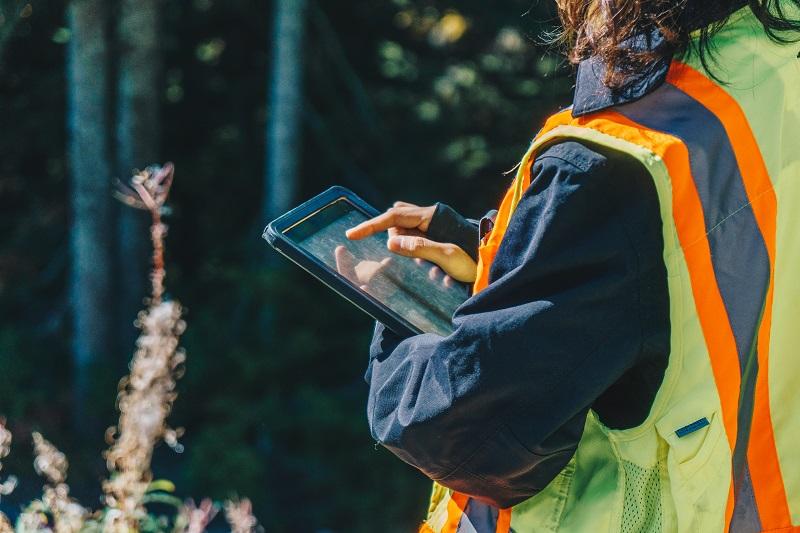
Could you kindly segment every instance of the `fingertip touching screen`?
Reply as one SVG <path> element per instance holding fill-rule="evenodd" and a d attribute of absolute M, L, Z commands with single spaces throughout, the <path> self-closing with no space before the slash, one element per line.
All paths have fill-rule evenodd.
<path fill-rule="evenodd" d="M 452 316 L 455 310 L 468 296 L 467 288 L 444 274 L 437 266 L 425 261 L 399 256 L 389 251 L 386 245 L 386 233 L 374 235 L 355 241 L 347 239 L 345 231 L 368 219 L 367 215 L 357 208 L 343 196 L 282 231 L 284 236 L 313 257 L 333 273 L 340 275 L 361 291 L 380 303 L 422 332 L 434 333 L 445 336 L 452 331 Z"/>

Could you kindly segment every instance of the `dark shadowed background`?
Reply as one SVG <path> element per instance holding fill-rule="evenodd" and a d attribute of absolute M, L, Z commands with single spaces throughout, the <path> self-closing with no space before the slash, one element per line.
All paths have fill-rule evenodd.
<path fill-rule="evenodd" d="M 266 531 L 410 531 L 423 519 L 430 482 L 371 441 L 365 420 L 366 388 L 363 378 L 372 321 L 311 278 L 268 251 L 259 234 L 268 217 L 334 184 L 345 185 L 382 209 L 396 199 L 426 204 L 441 200 L 472 217 L 496 206 L 510 180 L 503 172 L 514 166 L 546 115 L 569 103 L 570 71 L 556 49 L 543 45 L 543 35 L 555 27 L 553 0 L 458 0 L 181 0 L 73 0 L 70 19 L 66 0 L 2 0 L 0 19 L 0 407 L 16 437 L 4 470 L 21 476 L 20 488 L 0 505 L 10 513 L 41 488 L 31 465 L 29 430 L 42 430 L 71 460 L 70 486 L 89 504 L 97 501 L 103 470 L 103 428 L 113 424 L 116 381 L 124 374 L 136 334 L 132 324 L 145 292 L 148 247 L 145 214 L 129 210 L 111 198 L 112 181 L 151 163 L 173 161 L 176 167 L 167 244 L 167 291 L 188 309 L 184 343 L 188 359 L 171 424 L 187 428 L 182 455 L 161 445 L 156 454 L 155 475 L 175 481 L 180 496 L 249 496 Z"/>

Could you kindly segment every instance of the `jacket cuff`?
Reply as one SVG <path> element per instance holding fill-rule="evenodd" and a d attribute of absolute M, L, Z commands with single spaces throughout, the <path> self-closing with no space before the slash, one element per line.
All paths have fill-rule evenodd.
<path fill-rule="evenodd" d="M 437 203 L 435 211 L 428 228 L 427 237 L 436 242 L 443 242 L 455 244 L 464 250 L 474 261 L 478 261 L 479 229 L 475 223 L 471 222 L 444 203 Z"/>

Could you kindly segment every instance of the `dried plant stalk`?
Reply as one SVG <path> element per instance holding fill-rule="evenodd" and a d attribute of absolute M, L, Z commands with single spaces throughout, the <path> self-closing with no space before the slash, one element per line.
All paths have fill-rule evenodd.
<path fill-rule="evenodd" d="M 151 274 L 152 288 L 151 300 L 154 305 L 160 303 L 164 292 L 165 265 L 164 260 L 164 239 L 166 235 L 167 227 L 162 221 L 162 216 L 167 211 L 165 206 L 174 177 L 174 167 L 172 163 L 167 163 L 163 166 L 151 166 L 144 170 L 136 173 L 128 186 L 118 181 L 115 196 L 126 204 L 135 208 L 149 211 L 152 217 L 151 232 L 151 237 L 153 245 L 153 269 Z"/>
<path fill-rule="evenodd" d="M 249 499 L 245 498 L 240 500 L 229 500 L 224 503 L 224 511 L 226 519 L 231 528 L 231 533 L 254 533 L 258 528 L 258 522 L 252 512 L 252 504 Z"/>
<path fill-rule="evenodd" d="M 77 533 L 81 530 L 88 515 L 88 511 L 75 500 L 69 496 L 69 487 L 63 483 L 56 486 L 51 486 L 45 487 L 43 495 L 43 502 L 52 513 L 54 520 L 54 533 Z"/>
<path fill-rule="evenodd" d="M 163 301 L 165 271 L 164 266 L 164 240 L 167 229 L 161 218 L 175 171 L 170 163 L 162 167 L 151 167 L 134 175 L 129 186 L 120 185 L 117 196 L 128 205 L 150 211 L 152 219 L 151 234 L 154 252 L 153 257 L 152 290 L 148 309 L 140 312 L 136 324 L 141 330 L 129 375 L 121 382 L 118 400 L 119 420 L 118 427 L 110 429 L 109 438 L 113 443 L 105 456 L 112 477 L 103 484 L 106 502 L 115 512 L 107 513 L 106 529 L 114 531 L 135 530 L 139 520 L 145 513 L 142 500 L 152 476 L 150 470 L 153 447 L 162 439 L 175 448 L 180 432 L 168 428 L 165 422 L 176 396 L 174 391 L 176 370 L 184 362 L 184 354 L 177 346 L 186 324 L 181 319 L 181 306 L 175 301 Z"/>
<path fill-rule="evenodd" d="M 34 444 L 34 469 L 40 475 L 44 476 L 49 483 L 55 485 L 65 482 L 67 476 L 68 462 L 65 455 L 61 452 L 38 432 L 33 432 L 32 436 Z"/>
<path fill-rule="evenodd" d="M 120 414 L 117 439 L 106 453 L 107 466 L 112 473 L 111 479 L 104 483 L 107 504 L 121 511 L 131 528 L 142 514 L 141 500 L 151 479 L 150 467 L 153 447 L 168 433 L 165 421 L 175 398 L 173 373 L 184 360 L 184 354 L 178 350 L 178 340 L 186 325 L 181 319 L 181 307 L 177 302 L 165 301 L 140 314 L 138 324 L 142 331 L 137 342 L 137 349 L 132 362 L 130 375 L 123 382 L 118 402 Z"/>
<path fill-rule="evenodd" d="M 6 427 L 6 422 L 4 418 L 0 418 L 0 460 L 1 460 L 8 456 L 10 452 L 12 440 L 12 434 Z M 15 488 L 17 484 L 17 478 L 14 476 L 10 476 L 0 484 L 0 496 L 4 496 L 10 494 Z M 2 464 L 0 461 L 0 471 L 2 468 Z M 1 513 L 0 512 L 0 516 L 6 516 Z"/>
<path fill-rule="evenodd" d="M 65 455 L 39 433 L 34 431 L 33 435 L 34 447 L 34 467 L 37 473 L 46 478 L 48 484 L 44 488 L 42 502 L 46 508 L 53 515 L 54 533 L 79 533 L 89 512 L 69 496 L 69 488 L 66 482 L 68 467 L 68 462 Z M 31 517 L 27 520 L 37 520 L 38 518 Z"/>
<path fill-rule="evenodd" d="M 4 513 L 0 513 L 0 533 L 14 533 L 14 528 L 8 518 Z"/>
<path fill-rule="evenodd" d="M 190 499 L 186 501 L 180 512 L 179 518 L 183 533 L 203 533 L 208 525 L 218 513 L 219 509 L 211 500 L 206 498 L 202 500 L 198 506 Z"/>
<path fill-rule="evenodd" d="M 28 508 L 19 515 L 16 525 L 16 531 L 19 533 L 35 533 L 47 532 L 51 533 L 53 531 L 48 526 L 48 520 L 42 503 L 34 501 Z"/>
<path fill-rule="evenodd" d="M 4 459 L 10 452 L 12 440 L 12 433 L 5 427 L 5 418 L 0 418 L 0 460 Z M 13 476 L 9 476 L 6 480 L 0 483 L 0 496 L 4 496 L 10 494 L 15 488 L 17 484 L 17 478 Z M 13 527 L 8 518 L 4 513 L 0 512 L 0 533 L 8 533 L 13 532 Z M 0 463 L 0 469 L 2 469 L 2 463 Z"/>

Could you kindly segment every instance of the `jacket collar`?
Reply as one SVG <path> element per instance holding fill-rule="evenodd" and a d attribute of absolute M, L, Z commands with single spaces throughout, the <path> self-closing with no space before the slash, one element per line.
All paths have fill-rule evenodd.
<path fill-rule="evenodd" d="M 607 68 L 598 57 L 590 57 L 579 64 L 578 68 L 572 114 L 577 117 L 619 105 L 633 102 L 652 92 L 664 83 L 673 57 L 666 57 L 650 65 L 644 71 L 631 75 L 622 89 L 609 89 L 603 82 Z M 682 18 L 693 23 L 689 26 L 692 31 L 709 25 L 726 17 L 747 4 L 747 0 L 689 0 Z M 655 29 L 651 34 L 641 34 L 625 42 L 622 46 L 634 50 L 652 50 L 664 44 L 664 37 Z"/>

